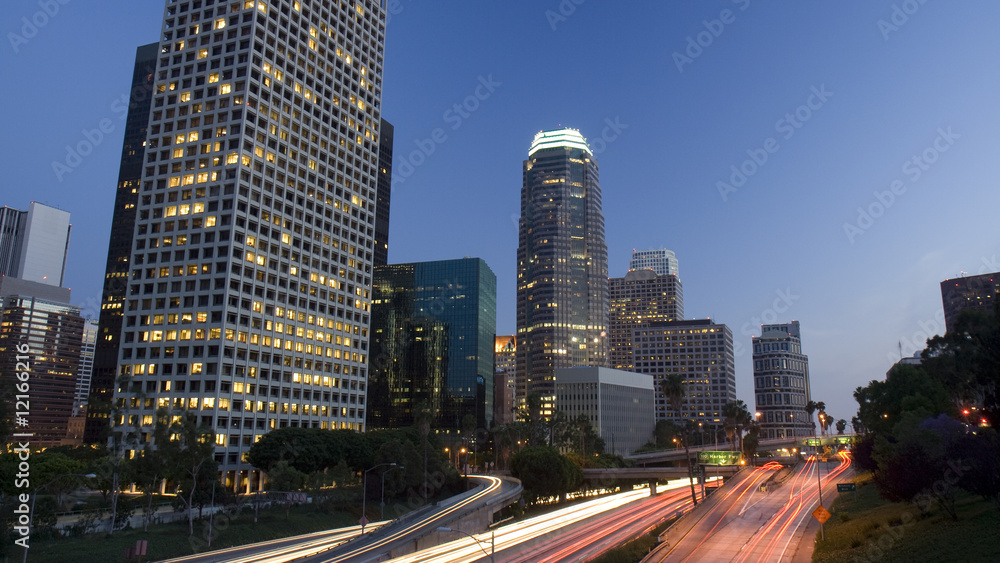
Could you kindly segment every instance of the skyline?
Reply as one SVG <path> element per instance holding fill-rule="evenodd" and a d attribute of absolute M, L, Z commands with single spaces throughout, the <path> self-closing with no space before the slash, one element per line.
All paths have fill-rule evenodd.
<path fill-rule="evenodd" d="M 809 356 L 813 399 L 826 401 L 830 415 L 848 420 L 854 413 L 853 388 L 884 376 L 901 342 L 908 356 L 919 332 L 944 331 L 939 282 L 960 275 L 1000 271 L 1000 228 L 994 218 L 1000 195 L 987 184 L 998 142 L 991 134 L 1000 115 L 993 101 L 1000 86 L 990 57 L 1000 44 L 989 25 L 1000 13 L 992 3 L 880 2 L 850 6 L 770 6 L 743 0 L 631 10 L 594 2 L 517 2 L 491 6 L 394 0 L 390 2 L 382 115 L 395 125 L 394 188 L 389 263 L 480 257 L 498 274 L 498 334 L 513 334 L 520 167 L 535 132 L 565 126 L 576 128 L 592 143 L 601 172 L 611 277 L 624 276 L 632 249 L 669 248 L 683 265 L 686 319 L 709 317 L 732 328 L 735 342 L 738 397 L 753 405 L 750 339 L 761 323 L 801 321 L 803 353 Z M 0 204 L 24 210 L 32 199 L 70 212 L 73 227 L 65 276 L 76 303 L 96 316 L 124 127 L 121 96 L 128 91 L 136 47 L 158 40 L 163 1 L 138 4 L 115 0 L 92 12 L 68 2 L 24 43 L 10 40 L 40 8 L 36 1 L 12 3 L 5 22 L 4 70 L 24 85 L 0 93 L 11 120 L 2 144 L 9 175 Z M 65 146 L 94 146 L 69 172 L 53 170 L 52 161 L 68 164 Z M 884 211 L 869 222 L 856 208 Z M 918 6 L 912 14 L 897 15 L 892 6 Z M 744 183 L 731 167 L 743 168 Z"/>

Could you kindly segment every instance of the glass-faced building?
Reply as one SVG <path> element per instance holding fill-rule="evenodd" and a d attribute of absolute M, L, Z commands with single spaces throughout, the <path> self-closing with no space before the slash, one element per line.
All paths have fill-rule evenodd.
<path fill-rule="evenodd" d="M 667 249 L 653 249 L 651 250 L 633 250 L 629 265 L 629 270 L 643 270 L 650 269 L 659 275 L 679 275 L 678 262 L 674 252 Z"/>
<path fill-rule="evenodd" d="M 434 415 L 432 429 L 439 432 L 456 432 L 462 429 L 465 415 L 474 415 L 478 428 L 488 428 L 493 418 L 494 352 L 496 325 L 496 276 L 481 258 L 465 258 L 456 260 L 394 264 L 376 267 L 373 290 L 368 406 L 368 419 L 370 428 L 396 428 L 412 425 L 414 408 L 426 403 Z"/>
<path fill-rule="evenodd" d="M 542 397 L 543 415 L 550 415 L 555 393 L 555 369 L 578 366 L 607 366 L 608 282 L 607 249 L 597 162 L 584 137 L 574 128 L 538 132 L 530 146 L 528 159 L 524 161 L 517 257 L 517 399 L 522 402 L 529 393 L 536 393 Z"/>

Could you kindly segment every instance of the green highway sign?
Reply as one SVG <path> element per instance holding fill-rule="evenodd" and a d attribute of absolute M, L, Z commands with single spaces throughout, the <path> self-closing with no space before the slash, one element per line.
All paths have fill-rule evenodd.
<path fill-rule="evenodd" d="M 846 445 L 851 443 L 851 438 L 848 436 L 840 436 L 836 437 L 836 439 L 837 444 L 842 444 Z"/>
<path fill-rule="evenodd" d="M 806 445 L 811 446 L 820 446 L 821 444 L 821 439 L 817 438 L 810 438 L 805 441 Z"/>
<path fill-rule="evenodd" d="M 740 465 L 741 456 L 739 452 L 725 451 L 700 451 L 698 454 L 698 463 L 702 465 Z"/>
<path fill-rule="evenodd" d="M 852 492 L 856 491 L 856 484 L 852 482 L 853 483 L 837 483 L 837 489 L 838 493 L 843 492 Z"/>

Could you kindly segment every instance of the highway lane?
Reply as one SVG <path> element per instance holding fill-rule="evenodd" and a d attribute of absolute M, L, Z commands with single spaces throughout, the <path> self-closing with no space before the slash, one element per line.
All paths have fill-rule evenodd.
<path fill-rule="evenodd" d="M 344 528 L 323 531 L 212 551 L 204 554 L 199 554 L 164 560 L 159 563 L 260 563 L 278 561 L 286 561 L 292 558 L 315 554 L 344 543 L 361 534 L 361 526 L 352 526 Z M 377 522 L 367 525 L 368 530 L 374 530 L 387 522 Z"/>
<path fill-rule="evenodd" d="M 817 461 L 813 456 L 797 471 L 790 484 L 787 500 L 775 513 L 747 542 L 733 561 L 738 562 L 773 562 L 790 561 L 795 554 L 799 540 L 811 541 L 811 538 L 802 538 L 798 532 L 813 518 L 812 513 L 819 504 L 819 482 L 822 481 L 824 507 L 828 509 L 835 495 L 836 481 L 842 479 L 851 465 L 850 455 L 842 452 L 838 456 L 839 465 L 825 472 L 824 466 L 827 462 Z"/>
<path fill-rule="evenodd" d="M 648 501 L 657 507 L 648 511 L 647 517 L 652 517 L 652 513 L 684 497 L 689 489 L 686 480 L 679 480 L 659 487 L 660 495 L 650 498 L 648 488 L 642 488 L 584 502 L 519 522 L 496 528 L 492 535 L 488 532 L 473 535 L 477 539 L 463 538 L 392 560 L 393 563 L 470 563 L 476 561 L 488 561 L 486 554 L 494 541 L 498 561 L 518 561 L 567 560 L 580 561 L 578 557 L 563 548 L 544 548 L 551 542 L 558 542 L 564 531 L 571 531 L 573 526 L 592 518 L 634 503 L 645 506 Z M 591 530 L 590 544 L 595 539 Z M 611 528 L 605 519 L 604 528 Z M 539 548 L 534 545 L 538 542 L 544 542 Z M 679 501 L 678 506 L 683 506 L 685 501 Z M 525 549 L 524 544 L 534 546 Z"/>
<path fill-rule="evenodd" d="M 434 531 L 438 526 L 445 526 L 453 519 L 462 515 L 493 497 L 505 495 L 503 487 L 512 488 L 516 486 L 493 476 L 473 476 L 468 477 L 485 481 L 486 485 L 483 489 L 456 502 L 443 506 L 414 522 L 403 521 L 398 525 L 384 527 L 377 532 L 354 540 L 347 544 L 313 556 L 301 559 L 301 563 L 337 563 L 342 562 L 361 563 L 383 559 L 392 551 L 419 537 Z"/>
<path fill-rule="evenodd" d="M 732 478 L 725 488 L 708 498 L 703 506 L 690 516 L 699 518 L 680 538 L 670 538 L 671 546 L 658 552 L 653 561 L 723 561 L 728 560 L 708 551 L 714 551 L 711 544 L 707 545 L 717 533 L 721 533 L 732 520 L 740 517 L 747 507 L 753 503 L 761 484 L 767 482 L 782 465 L 772 461 L 764 466 L 750 469 Z"/>

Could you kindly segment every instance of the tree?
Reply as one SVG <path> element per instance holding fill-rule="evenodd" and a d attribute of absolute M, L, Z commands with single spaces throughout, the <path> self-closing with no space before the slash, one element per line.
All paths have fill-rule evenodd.
<path fill-rule="evenodd" d="M 579 467 L 553 447 L 547 446 L 530 446 L 514 454 L 511 461 L 511 469 L 512 475 L 521 480 L 527 496 L 533 499 L 558 496 L 563 497 L 569 492 L 579 487 L 582 482 L 582 471 Z"/>
<path fill-rule="evenodd" d="M 813 432 L 815 435 L 816 424 L 812 417 L 813 417 L 813 413 L 817 410 L 818 406 L 815 401 L 810 400 L 806 404 L 804 408 L 808 415 Z"/>
<path fill-rule="evenodd" d="M 748 428 L 754 417 L 750 414 L 744 401 L 740 400 L 726 402 L 721 409 L 721 413 L 724 419 L 724 424 L 731 443 L 731 450 L 735 448 L 734 435 L 738 442 L 742 440 L 742 435 L 743 429 Z M 742 451 L 742 446 L 739 447 L 740 451 Z"/>
<path fill-rule="evenodd" d="M 825 421 L 826 417 L 825 408 L 825 402 L 821 401 L 815 402 L 815 407 L 818 412 L 818 416 L 820 421 L 820 430 L 821 434 L 825 436 L 825 430 L 827 426 Z"/>
<path fill-rule="evenodd" d="M 671 411 L 679 420 L 683 420 L 681 409 L 684 399 L 687 395 L 685 383 L 681 375 L 676 373 L 669 373 L 660 381 L 660 390 L 670 405 Z M 684 420 L 683 433 L 681 440 L 685 449 L 685 457 L 688 469 L 692 500 L 692 505 L 697 506 L 697 498 L 694 483 L 693 466 L 689 449 L 690 420 Z"/>
<path fill-rule="evenodd" d="M 267 473 L 268 483 L 269 490 L 278 491 L 288 493 L 301 490 L 305 484 L 307 475 L 294 467 L 286 460 L 281 460 L 272 466 Z M 292 499 L 290 494 L 286 494 L 284 502 L 286 510 L 286 520 L 288 519 L 289 511 Z"/>
<path fill-rule="evenodd" d="M 945 387 L 920 366 L 903 364 L 897 364 L 890 369 L 884 381 L 871 381 L 867 387 L 859 387 L 854 391 L 854 396 L 859 405 L 857 416 L 865 431 L 885 435 L 891 434 L 893 428 L 900 420 L 903 413 L 907 411 L 920 411 L 932 415 L 957 413 L 955 405 Z"/>
<path fill-rule="evenodd" d="M 677 443 L 673 439 L 680 436 L 683 429 L 671 420 L 662 419 L 657 421 L 654 430 L 654 442 L 657 448 L 677 447 Z"/>
<path fill-rule="evenodd" d="M 198 426 L 196 415 L 187 413 L 168 425 L 166 412 L 161 412 L 154 430 L 155 442 L 164 459 L 166 476 L 176 484 L 177 497 L 188 512 L 189 534 L 194 536 L 194 506 L 206 502 L 207 490 L 205 485 L 218 478 L 218 465 L 214 458 L 215 443 L 213 430 L 207 426 Z"/>
<path fill-rule="evenodd" d="M 848 422 L 844 419 L 839 419 L 836 423 L 836 427 L 838 435 L 844 435 Z"/>
<path fill-rule="evenodd" d="M 964 433 L 950 445 L 948 452 L 950 459 L 961 460 L 958 485 L 971 493 L 980 495 L 985 499 L 993 502 L 995 507 L 1000 511 L 1000 438 L 994 429 L 981 429 L 975 433 L 969 432 Z"/>

